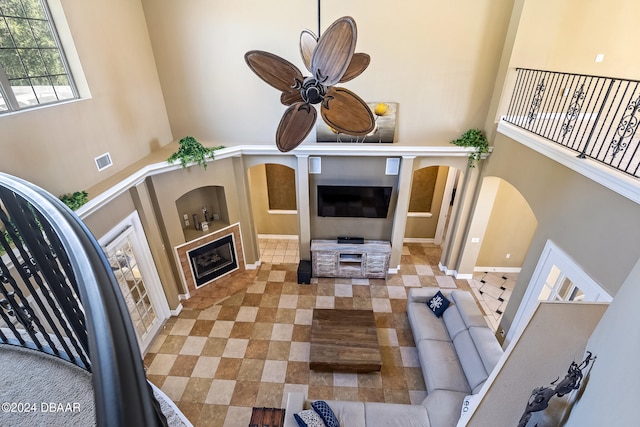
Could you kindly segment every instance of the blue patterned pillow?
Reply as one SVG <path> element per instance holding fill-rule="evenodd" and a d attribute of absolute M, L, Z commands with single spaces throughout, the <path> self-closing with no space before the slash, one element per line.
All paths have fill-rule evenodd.
<path fill-rule="evenodd" d="M 310 408 L 309 410 L 304 410 L 295 414 L 294 413 L 294 418 L 298 424 L 299 427 L 326 427 L 326 426 L 319 414 Z"/>
<path fill-rule="evenodd" d="M 448 307 L 450 305 L 450 301 L 446 299 L 446 297 L 439 290 L 433 297 L 426 302 L 428 307 L 437 317 L 441 317 L 444 312 Z"/>
<path fill-rule="evenodd" d="M 325 401 L 319 400 L 320 401 L 315 401 L 311 403 L 312 408 L 318 413 L 324 422 L 327 427 L 340 427 L 339 421 L 332 410 L 329 406 Z"/>

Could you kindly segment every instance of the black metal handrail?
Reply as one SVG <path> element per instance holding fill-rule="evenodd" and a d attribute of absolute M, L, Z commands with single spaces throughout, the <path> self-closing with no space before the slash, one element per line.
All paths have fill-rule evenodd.
<path fill-rule="evenodd" d="M 166 425 L 166 420 L 146 378 L 142 358 L 132 323 L 120 290 L 104 253 L 88 229 L 76 215 L 54 196 L 28 182 L 0 172 L 0 251 L 4 252 L 0 266 L 0 343 L 17 345 L 38 350 L 67 360 L 92 373 L 97 425 L 128 425 L 151 426 Z"/>
<path fill-rule="evenodd" d="M 640 177 L 640 136 L 637 132 L 640 121 L 640 81 L 616 78 L 521 68 L 516 68 L 517 76 L 507 113 L 503 120 L 575 151 L 580 158 L 591 158 L 635 177 Z"/>

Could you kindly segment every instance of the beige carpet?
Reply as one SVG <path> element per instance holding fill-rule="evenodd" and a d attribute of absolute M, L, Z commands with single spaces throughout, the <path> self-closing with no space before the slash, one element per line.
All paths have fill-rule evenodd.
<path fill-rule="evenodd" d="M 0 426 L 22 427 L 51 426 L 75 426 L 84 427 L 96 425 L 93 397 L 94 396 L 90 373 L 72 364 L 55 357 L 36 351 L 8 345 L 0 345 Z M 168 421 L 169 426 L 174 427 L 191 426 L 186 419 L 175 411 L 175 406 L 163 393 L 154 387 L 154 392 Z"/>
<path fill-rule="evenodd" d="M 95 418 L 91 374 L 81 368 L 57 358 L 35 351 L 2 344 L 0 348 L 0 425 L 16 427 L 23 426 L 47 426 L 60 425 L 85 427 L 95 425 Z"/>

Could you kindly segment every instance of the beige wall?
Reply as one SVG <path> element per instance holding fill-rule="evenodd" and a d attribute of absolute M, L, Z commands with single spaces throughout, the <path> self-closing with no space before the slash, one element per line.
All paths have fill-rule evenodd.
<path fill-rule="evenodd" d="M 638 36 L 635 29 L 640 11 L 640 2 L 632 0 L 613 0 L 607 1 L 585 0 L 536 0 L 525 1 L 511 60 L 511 67 L 522 67 L 635 79 L 640 79 L 640 68 L 636 57 L 629 54 L 629 42 Z M 600 53 L 605 54 L 604 62 L 595 63 L 595 56 Z"/>
<path fill-rule="evenodd" d="M 496 366 L 497 373 L 487 392 L 469 422 L 469 427 L 500 426 L 516 426 L 524 410 L 532 391 L 538 387 L 547 387 L 559 377 L 563 379 L 571 362 L 582 362 L 587 341 L 608 306 L 601 303 L 588 304 L 554 303 L 545 302 L 540 304 L 519 340 L 506 353 L 507 357 Z M 557 421 L 562 418 L 563 410 L 555 411 L 558 398 L 553 397 L 548 416 L 554 421 L 539 424 L 546 426 L 563 425 Z M 587 423 L 575 425 L 600 425 Z M 590 346 L 585 350 L 593 350 Z"/>
<path fill-rule="evenodd" d="M 134 203 L 129 192 L 125 192 L 115 198 L 102 208 L 88 216 L 83 217 L 82 220 L 90 230 L 96 239 L 99 239 L 116 226 L 121 221 L 134 211 L 136 210 Z"/>
<path fill-rule="evenodd" d="M 462 3 L 432 2 L 399 2 L 390 9 L 387 3 L 355 1 L 322 3 L 322 30 L 340 16 L 351 15 L 358 25 L 357 50 L 371 54 L 371 65 L 362 75 L 344 85 L 368 101 L 393 101 L 399 103 L 397 135 L 399 144 L 444 145 L 468 128 L 483 125 L 492 89 L 513 0 L 467 0 Z M 142 0 L 175 139 L 190 133 L 207 141 L 229 145 L 248 143 L 273 144 L 276 128 L 285 109 L 279 102 L 279 94 L 249 70 L 242 57 L 248 50 L 259 49 L 277 54 L 303 69 L 299 51 L 299 37 L 301 30 L 308 28 L 317 33 L 316 3 L 287 0 L 277 3 L 249 1 L 201 1 L 179 2 L 164 0 Z M 314 131 L 307 140 L 316 140 Z"/>
<path fill-rule="evenodd" d="M 405 238 L 423 238 L 432 239 L 435 237 L 436 229 L 441 212 L 441 206 L 444 195 L 444 191 L 447 180 L 447 176 L 449 172 L 449 168 L 445 166 L 438 167 L 431 206 L 431 217 L 408 217 L 406 223 Z"/>
<path fill-rule="evenodd" d="M 31 181 L 56 195 L 86 189 L 172 140 L 165 107 L 142 8 L 140 2 L 124 0 L 100 0 L 88 2 L 79 0 L 62 0 L 62 4 L 92 98 L 65 104 L 0 116 L 0 170 Z M 98 172 L 93 159 L 106 152 L 110 152 L 114 165 L 102 172 Z"/>
<path fill-rule="evenodd" d="M 485 175 L 500 177 L 515 187 L 528 203 L 539 222 L 511 299 L 502 320 L 502 327 L 507 331 L 512 320 L 547 239 L 551 239 L 570 256 L 611 295 L 615 295 L 638 259 L 640 235 L 640 228 L 635 226 L 640 213 L 640 206 L 592 181 L 498 133 L 495 142 L 495 150 L 485 165 Z"/>
<path fill-rule="evenodd" d="M 523 263 L 537 226 L 537 221 L 526 201 L 512 185 L 500 179 L 494 201 L 475 266 L 505 268 L 519 268 Z"/>
<path fill-rule="evenodd" d="M 375 240 L 391 240 L 392 229 L 398 190 L 397 185 L 398 177 L 393 175 L 385 175 L 386 159 L 379 157 L 370 158 L 364 157 L 322 157 L 322 173 L 309 175 L 310 187 L 310 195 L 309 199 L 311 232 L 311 239 L 334 239 L 339 236 L 355 236 Z M 393 190 L 386 218 L 359 218 L 321 217 L 317 216 L 317 185 L 353 185 L 376 186 L 392 186 Z"/>
<path fill-rule="evenodd" d="M 287 235 L 298 235 L 298 222 L 297 213 L 280 214 L 270 213 L 265 168 L 265 164 L 253 166 L 248 170 L 252 209 L 257 234 Z"/>

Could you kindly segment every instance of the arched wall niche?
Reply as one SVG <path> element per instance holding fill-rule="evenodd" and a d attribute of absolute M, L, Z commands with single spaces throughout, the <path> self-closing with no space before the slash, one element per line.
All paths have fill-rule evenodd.
<path fill-rule="evenodd" d="M 176 209 L 176 214 L 178 215 L 182 225 L 185 241 L 190 241 L 217 230 L 225 227 L 230 224 L 224 186 L 202 186 L 194 189 L 182 195 L 175 201 Z"/>

